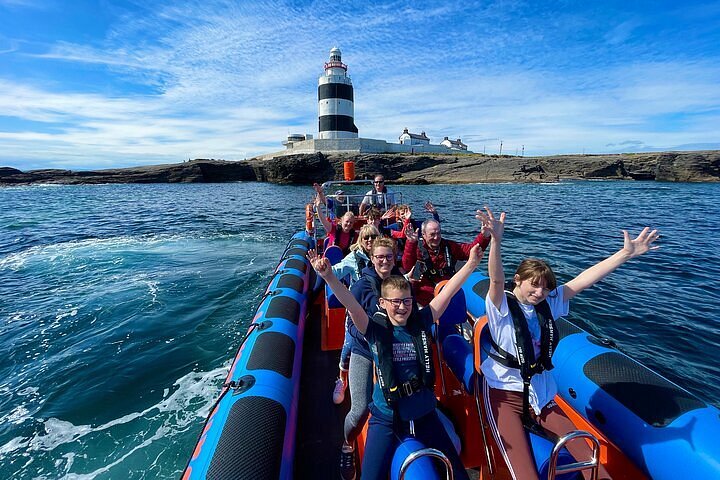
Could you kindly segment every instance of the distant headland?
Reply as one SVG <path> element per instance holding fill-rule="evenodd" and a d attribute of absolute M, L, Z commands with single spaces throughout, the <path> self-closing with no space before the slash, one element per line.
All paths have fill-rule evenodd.
<path fill-rule="evenodd" d="M 357 178 L 367 178 L 381 172 L 391 182 L 399 184 L 524 182 L 555 182 L 563 180 L 648 180 L 672 182 L 720 182 L 720 151 L 698 151 L 599 155 L 570 155 L 539 157 L 498 156 L 475 154 L 330 154 L 316 153 L 257 158 L 239 161 L 198 159 L 172 164 L 89 171 L 77 171 L 50 169 L 23 171 L 8 167 L 0 167 L 0 186 L 22 185 L 39 183 L 62 184 L 168 183 L 205 183 L 255 181 L 285 184 L 305 184 L 343 177 L 343 161 L 354 160 Z"/>

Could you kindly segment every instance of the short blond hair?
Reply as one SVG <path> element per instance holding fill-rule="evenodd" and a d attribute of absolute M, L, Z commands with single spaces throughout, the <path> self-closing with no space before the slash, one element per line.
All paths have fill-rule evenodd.
<path fill-rule="evenodd" d="M 371 254 L 374 254 L 377 248 L 383 247 L 388 248 L 392 250 L 394 254 L 397 254 L 397 248 L 396 243 L 393 239 L 382 237 L 384 238 L 379 238 L 374 242 L 372 247 Z"/>
<path fill-rule="evenodd" d="M 392 275 L 382 281 L 381 288 L 381 296 L 386 297 L 390 290 L 407 291 L 412 292 L 410 282 L 403 276 L 396 275 Z"/>

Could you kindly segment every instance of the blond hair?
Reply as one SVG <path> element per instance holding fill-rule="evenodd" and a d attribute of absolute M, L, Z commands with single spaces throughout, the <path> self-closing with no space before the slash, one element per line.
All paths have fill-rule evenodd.
<path fill-rule="evenodd" d="M 354 244 L 350 248 L 350 250 L 354 251 L 358 250 L 365 251 L 363 241 L 364 237 L 374 234 L 379 238 L 380 234 L 379 230 L 372 224 L 366 224 L 361 227 L 359 231 L 358 236 Z"/>
<path fill-rule="evenodd" d="M 374 254 L 377 248 L 383 247 L 391 249 L 393 252 L 393 254 L 397 254 L 397 250 L 396 243 L 393 239 L 382 237 L 384 238 L 379 238 L 374 242 L 371 250 L 371 254 Z"/>
<path fill-rule="evenodd" d="M 411 286 L 408 280 L 403 276 L 395 275 L 391 275 L 382 281 L 381 288 L 381 296 L 386 297 L 390 290 L 395 290 L 402 291 L 406 290 L 411 292 Z"/>

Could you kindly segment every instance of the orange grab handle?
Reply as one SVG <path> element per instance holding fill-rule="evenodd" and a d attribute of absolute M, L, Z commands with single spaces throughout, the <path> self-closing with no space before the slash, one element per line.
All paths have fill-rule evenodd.
<path fill-rule="evenodd" d="M 314 221 L 313 223 L 314 215 L 313 204 L 308 204 L 306 205 L 305 214 L 305 218 L 306 222 L 305 227 L 307 231 L 312 231 L 314 227 Z"/>

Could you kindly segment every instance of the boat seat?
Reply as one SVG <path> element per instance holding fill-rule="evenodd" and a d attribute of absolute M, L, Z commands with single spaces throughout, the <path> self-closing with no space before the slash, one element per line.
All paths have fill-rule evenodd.
<path fill-rule="evenodd" d="M 456 325 L 462 324 L 468 319 L 466 297 L 463 289 L 459 289 L 457 293 L 452 297 L 446 309 L 441 316 L 438 322 L 437 338 L 441 343 L 449 335 L 457 333 Z M 435 289 L 435 297 L 443 289 L 447 281 L 440 282 Z"/>
<path fill-rule="evenodd" d="M 324 252 L 324 256 L 330 261 L 331 265 L 334 265 L 340 262 L 344 257 L 343 253 L 341 248 L 336 245 L 330 245 L 325 248 Z"/>

